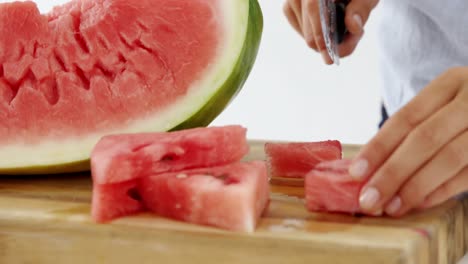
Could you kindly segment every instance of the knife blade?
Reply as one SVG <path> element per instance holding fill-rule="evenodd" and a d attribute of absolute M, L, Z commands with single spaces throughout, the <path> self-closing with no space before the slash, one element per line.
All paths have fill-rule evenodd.
<path fill-rule="evenodd" d="M 348 33 L 345 23 L 345 18 L 346 8 L 350 1 L 351 0 L 319 0 L 319 10 L 322 29 L 323 35 L 328 53 L 330 57 L 335 65 L 339 65 L 340 61 L 340 58 L 338 50 L 339 45 L 342 43 L 345 37 Z"/>

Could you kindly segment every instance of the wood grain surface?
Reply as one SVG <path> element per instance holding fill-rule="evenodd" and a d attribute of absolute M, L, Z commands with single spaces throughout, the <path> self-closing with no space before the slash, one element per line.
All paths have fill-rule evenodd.
<path fill-rule="evenodd" d="M 271 203 L 254 233 L 248 234 L 229 232 L 213 228 L 193 225 L 162 218 L 149 213 L 122 218 L 109 224 L 94 224 L 90 218 L 91 182 L 89 173 L 69 175 L 12 177 L 6 176 L 0 177 L 0 263 L 91 263 L 184 263 L 337 263 L 381 264 L 400 263 L 404 264 L 417 263 L 452 264 L 460 260 L 468 249 L 468 216 L 468 203 L 466 199 L 453 200 L 433 209 L 412 214 L 404 218 L 394 219 L 379 217 L 359 217 L 337 214 L 318 214 L 308 212 L 304 206 L 304 190 L 299 181 L 289 185 L 286 180 L 276 179 L 276 184 L 272 184 Z M 263 141 L 251 141 L 251 152 L 245 159 L 264 159 Z M 360 146 L 345 145 L 345 157 L 352 157 Z"/>

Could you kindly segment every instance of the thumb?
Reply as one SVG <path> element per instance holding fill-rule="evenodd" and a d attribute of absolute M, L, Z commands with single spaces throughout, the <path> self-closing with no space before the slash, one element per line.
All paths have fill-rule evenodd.
<path fill-rule="evenodd" d="M 364 26 L 366 23 L 372 10 L 376 7 L 379 1 L 377 0 L 352 0 L 347 7 L 346 12 L 345 22 L 348 29 L 352 34 L 359 34 L 363 32 Z"/>

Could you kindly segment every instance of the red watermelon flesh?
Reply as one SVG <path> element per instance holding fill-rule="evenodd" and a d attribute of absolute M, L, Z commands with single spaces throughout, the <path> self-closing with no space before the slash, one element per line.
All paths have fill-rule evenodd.
<path fill-rule="evenodd" d="M 139 196 L 137 189 L 138 181 L 136 180 L 132 180 L 130 181 L 112 184 L 93 184 L 92 206 L 91 215 L 97 222 L 106 222 L 116 218 L 134 214 L 143 211 L 144 207 Z"/>
<path fill-rule="evenodd" d="M 235 163 L 218 167 L 196 169 L 150 176 L 140 179 L 139 190 L 145 206 L 158 215 L 191 223 L 216 227 L 234 231 L 249 232 L 254 231 L 260 217 L 268 204 L 269 198 L 269 188 L 266 164 L 260 160 L 247 163 Z"/>
<path fill-rule="evenodd" d="M 0 73 L 0 121 L 0 143 L 25 142 L 33 143 L 45 137 L 71 137 L 125 126 L 134 117 L 142 118 L 158 111 L 188 92 L 191 84 L 201 77 L 204 69 L 213 61 L 223 37 L 222 24 L 215 14 L 221 8 L 219 1 L 183 0 L 140 0 L 136 1 L 120 0 L 75 0 L 42 16 L 33 2 L 17 2 L 0 5 L 0 61 L 2 65 Z"/>
<path fill-rule="evenodd" d="M 91 166 L 94 184 L 109 184 L 129 181 L 143 176 L 200 167 L 208 167 L 227 164 L 238 161 L 249 152 L 249 147 L 246 137 L 246 128 L 236 125 L 219 127 L 197 128 L 172 132 L 146 133 L 119 135 L 110 135 L 101 139 L 95 147 L 91 156 Z"/>
<path fill-rule="evenodd" d="M 340 159 L 342 158 L 342 146 L 340 142 L 336 140 L 328 140 L 330 141 L 312 142 L 275 143 L 265 143 L 265 152 L 270 175 L 272 177 L 300 178 L 304 178 L 307 173 L 319 163 L 325 161 Z"/>
<path fill-rule="evenodd" d="M 305 182 L 305 186 L 306 206 L 308 210 L 315 212 L 329 212 L 350 213 L 352 214 L 361 212 L 359 204 L 359 193 L 366 182 L 354 180 L 349 174 L 348 170 L 352 160 L 344 159 L 342 160 L 328 161 L 320 163 L 306 175 Z"/>

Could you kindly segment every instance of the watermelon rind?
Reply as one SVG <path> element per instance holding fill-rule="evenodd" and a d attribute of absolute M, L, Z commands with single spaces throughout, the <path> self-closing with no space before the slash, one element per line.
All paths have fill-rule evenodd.
<path fill-rule="evenodd" d="M 257 0 L 249 0 L 249 19 L 247 31 L 242 51 L 236 64 L 229 77 L 223 85 L 209 101 L 196 113 L 188 119 L 177 126 L 173 130 L 187 129 L 199 126 L 207 126 L 219 115 L 242 88 L 250 73 L 255 63 L 261 40 L 263 29 L 263 17 L 261 9 Z"/>
<path fill-rule="evenodd" d="M 206 79 L 201 80 L 197 85 L 203 89 L 195 89 L 193 95 L 184 97 L 181 101 L 176 103 L 168 110 L 153 117 L 142 120 L 137 120 L 130 126 L 120 129 L 103 132 L 83 138 L 68 138 L 64 141 L 56 140 L 46 140 L 36 145 L 9 145 L 0 147 L 0 174 L 16 175 L 29 174 L 56 174 L 86 171 L 90 169 L 89 157 L 92 149 L 99 139 L 106 135 L 124 133 L 153 132 L 172 131 L 207 126 L 222 112 L 241 90 L 250 74 L 256 60 L 263 32 L 263 17 L 261 8 L 257 0 L 236 0 L 234 1 L 223 1 L 226 20 L 226 29 L 229 34 L 223 54 L 218 55 L 222 58 L 213 66 Z"/>

